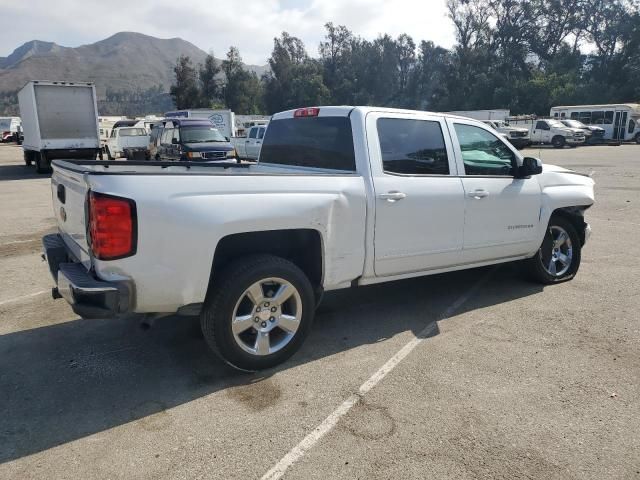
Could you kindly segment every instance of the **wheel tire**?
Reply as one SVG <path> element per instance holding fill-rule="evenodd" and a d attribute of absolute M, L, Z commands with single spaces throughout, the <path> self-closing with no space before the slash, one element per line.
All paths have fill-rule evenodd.
<path fill-rule="evenodd" d="M 573 225 L 570 221 L 559 215 L 554 215 L 550 220 L 541 246 L 534 256 L 525 261 L 525 267 L 529 277 L 535 281 L 544 284 L 552 284 L 559 283 L 570 280 L 574 278 L 579 268 L 581 259 L 581 247 L 580 238 Z M 563 243 L 560 247 L 559 253 L 564 255 L 565 259 L 569 258 L 568 267 L 565 271 L 565 266 L 560 259 L 553 261 L 554 267 L 557 271 L 555 275 L 551 273 L 551 262 L 555 257 L 553 255 L 554 246 L 553 245 L 554 235 L 563 231 L 566 233 L 570 243 Z M 556 267 L 561 267 L 560 272 L 558 272 Z M 572 250 L 568 252 L 569 247 Z"/>
<path fill-rule="evenodd" d="M 46 157 L 46 152 L 36 152 L 35 154 L 36 172 L 40 174 L 44 174 L 51 173 L 52 169 L 50 161 Z"/>
<path fill-rule="evenodd" d="M 554 137 L 553 136 L 552 143 L 553 147 L 556 148 L 562 148 L 564 147 L 566 142 L 564 137 L 563 137 L 559 135 Z"/>
<path fill-rule="evenodd" d="M 638 133 L 635 138 L 635 142 L 638 144 L 640 144 L 640 133 Z"/>
<path fill-rule="evenodd" d="M 105 151 L 107 155 L 108 160 L 114 160 L 114 157 L 112 156 L 108 147 L 105 147 Z"/>
<path fill-rule="evenodd" d="M 285 259 L 271 255 L 252 255 L 233 262 L 219 274 L 210 287 L 201 313 L 201 327 L 207 344 L 219 357 L 234 368 L 245 371 L 255 371 L 273 367 L 287 360 L 299 349 L 310 331 L 315 311 L 315 301 L 312 285 L 303 271 L 293 263 Z M 278 320 L 290 300 L 302 311 L 295 314 L 299 318 L 296 331 L 287 337 L 287 332 L 276 325 L 273 327 L 264 319 L 250 326 L 244 331 L 234 334 L 232 328 L 233 318 L 262 315 L 255 312 L 256 305 L 265 308 L 262 302 L 269 300 L 269 292 L 260 287 L 264 295 L 259 302 L 252 302 L 247 294 L 249 288 L 259 282 L 274 278 L 281 279 L 287 282 L 295 291 L 282 306 L 274 301 L 272 307 L 278 306 Z M 257 349 L 259 333 L 257 329 L 262 325 L 273 329 L 266 335 L 268 348 L 279 347 L 271 345 L 271 338 L 289 338 L 276 352 L 262 355 L 245 350 L 241 345 L 249 346 L 255 334 L 255 348 Z M 238 315 L 242 305 L 251 309 L 249 314 L 245 313 Z M 243 334 L 248 339 L 247 344 L 240 338 Z"/>
<path fill-rule="evenodd" d="M 27 166 L 31 166 L 33 162 L 33 158 L 30 151 L 24 151 L 23 153 L 25 165 Z"/>

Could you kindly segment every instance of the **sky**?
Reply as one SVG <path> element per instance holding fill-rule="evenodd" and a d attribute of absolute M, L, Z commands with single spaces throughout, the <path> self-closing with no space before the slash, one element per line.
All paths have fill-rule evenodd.
<path fill-rule="evenodd" d="M 446 0 L 185 0 L 156 0 L 152 2 L 129 0 L 0 0 L 0 56 L 7 56 L 17 47 L 30 40 L 51 41 L 63 46 L 75 47 L 104 39 L 120 31 L 132 31 L 163 38 L 181 37 L 206 51 L 213 51 L 216 57 L 223 57 L 231 45 L 237 46 L 246 63 L 264 65 L 273 47 L 273 38 L 285 31 L 302 39 L 311 55 L 318 56 L 318 45 L 325 33 L 324 24 L 328 22 L 346 26 L 355 33 L 370 40 L 385 32 L 395 37 L 402 33 L 408 33 L 415 41 L 428 40 L 447 48 L 454 44 L 453 26 L 446 15 Z"/>

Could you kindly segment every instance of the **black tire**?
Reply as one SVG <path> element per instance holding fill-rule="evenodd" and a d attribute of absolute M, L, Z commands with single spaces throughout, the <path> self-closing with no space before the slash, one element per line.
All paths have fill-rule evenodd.
<path fill-rule="evenodd" d="M 565 218 L 559 215 L 554 215 L 550 220 L 541 246 L 537 253 L 531 258 L 524 261 L 526 271 L 529 277 L 534 281 L 544 284 L 552 284 L 559 283 L 573 279 L 578 271 L 581 259 L 581 246 L 580 238 L 573 224 Z M 569 267 L 564 272 L 560 271 L 553 275 L 545 265 L 550 265 L 554 257 L 552 251 L 554 248 L 552 234 L 557 229 L 563 230 L 568 236 L 570 241 L 571 253 L 569 263 Z M 558 266 L 563 267 L 559 260 L 554 262 L 555 268 Z M 567 258 L 567 251 L 560 251 Z"/>
<path fill-rule="evenodd" d="M 108 147 L 105 147 L 105 151 L 107 155 L 108 160 L 114 160 L 114 156 L 113 158 Z"/>
<path fill-rule="evenodd" d="M 564 137 L 559 135 L 558 135 L 552 138 L 552 144 L 554 148 L 562 148 L 564 147 L 566 142 Z"/>
<path fill-rule="evenodd" d="M 299 349 L 310 331 L 315 312 L 315 299 L 311 283 L 302 270 L 290 261 L 271 255 L 250 255 L 234 262 L 217 275 L 207 294 L 201 316 L 201 325 L 204 337 L 210 348 L 223 360 L 234 368 L 245 371 L 255 371 L 273 367 L 287 360 Z M 301 303 L 301 314 L 297 329 L 291 338 L 280 350 L 264 355 L 248 352 L 240 346 L 232 330 L 232 320 L 237 305 L 241 305 L 247 289 L 256 283 L 274 277 L 283 279 L 294 287 Z M 239 335 L 259 335 L 253 326 Z M 267 290 L 265 299 L 268 300 L 269 293 Z M 273 329 L 274 335 L 280 332 Z M 249 315 L 258 315 L 256 312 Z"/>
<path fill-rule="evenodd" d="M 46 153 L 41 151 L 42 152 L 36 152 L 35 155 L 36 172 L 40 174 L 45 174 L 52 172 L 51 162 L 47 159 Z"/>
<path fill-rule="evenodd" d="M 31 166 L 33 162 L 33 160 L 32 153 L 29 151 L 24 151 L 23 153 L 25 165 L 27 166 Z"/>
<path fill-rule="evenodd" d="M 638 144 L 640 144 L 640 133 L 638 133 L 635 138 L 635 142 Z"/>

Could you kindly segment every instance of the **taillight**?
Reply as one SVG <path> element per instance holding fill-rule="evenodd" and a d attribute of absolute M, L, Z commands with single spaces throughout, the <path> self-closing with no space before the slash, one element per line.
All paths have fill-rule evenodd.
<path fill-rule="evenodd" d="M 316 107 L 309 107 L 307 108 L 303 108 L 295 110 L 294 114 L 294 118 L 307 117 L 315 117 L 319 116 L 320 108 Z"/>
<path fill-rule="evenodd" d="M 94 256 L 101 260 L 111 260 L 126 257 L 135 254 L 137 239 L 136 208 L 134 200 L 93 192 L 89 193 L 89 232 L 91 248 Z"/>

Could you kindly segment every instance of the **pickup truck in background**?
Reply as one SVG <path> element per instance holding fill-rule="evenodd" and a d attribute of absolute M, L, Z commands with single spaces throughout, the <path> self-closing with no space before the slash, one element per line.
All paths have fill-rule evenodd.
<path fill-rule="evenodd" d="M 603 143 L 605 131 L 604 128 L 593 125 L 587 125 L 578 120 L 572 119 L 560 119 L 559 121 L 567 127 L 579 129 L 584 133 L 585 137 L 585 143 L 590 144 L 594 144 Z"/>
<path fill-rule="evenodd" d="M 237 137 L 230 139 L 235 148 L 239 159 L 255 160 L 257 161 L 259 157 L 263 139 L 266 129 L 266 125 L 258 125 L 250 128 L 247 137 Z"/>
<path fill-rule="evenodd" d="M 108 140 L 105 147 L 105 152 L 110 161 L 121 156 L 131 157 L 137 153 L 142 152 L 144 158 L 149 146 L 149 133 L 144 127 L 118 127 L 112 129 Z"/>
<path fill-rule="evenodd" d="M 178 163 L 55 161 L 51 184 L 54 210 L 59 232 L 43 238 L 46 259 L 56 284 L 54 294 L 65 298 L 79 315 L 90 319 L 132 314 L 156 315 L 182 314 L 199 315 L 205 340 L 219 356 L 234 367 L 251 371 L 271 367 L 285 361 L 299 348 L 309 332 L 317 304 L 326 291 L 519 260 L 532 279 L 548 285 L 572 279 L 579 269 L 582 249 L 591 231 L 583 215 L 595 200 L 592 178 L 525 157 L 481 121 L 443 114 L 383 108 L 342 106 L 305 108 L 274 114 L 265 135 L 258 164 L 182 162 Z"/>
<path fill-rule="evenodd" d="M 517 127 L 513 127 L 502 120 L 486 120 L 482 122 L 491 127 L 498 132 L 505 135 L 508 141 L 518 149 L 524 148 L 531 144 L 529 131 L 527 128 Z"/>
<path fill-rule="evenodd" d="M 512 117 L 508 119 L 510 126 L 520 127 L 524 127 L 528 129 L 531 143 L 544 144 L 549 144 L 556 148 L 562 148 L 565 146 L 573 147 L 584 144 L 586 140 L 585 134 L 581 129 L 569 127 L 563 124 L 559 120 L 553 119 L 539 119 L 526 116 L 528 117 Z"/>

